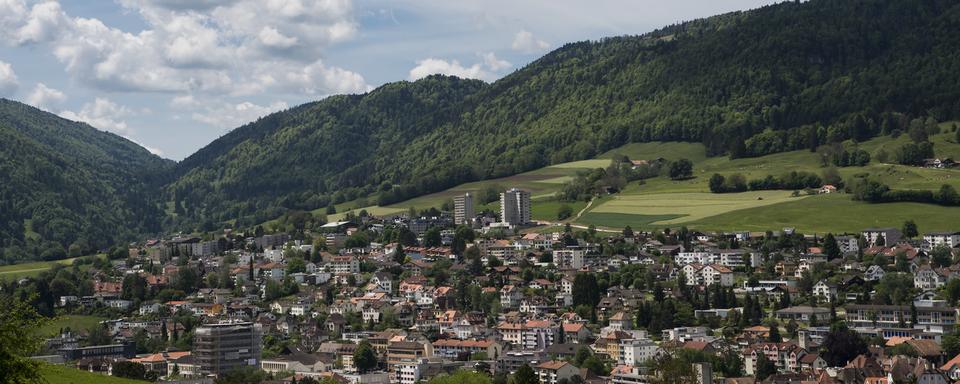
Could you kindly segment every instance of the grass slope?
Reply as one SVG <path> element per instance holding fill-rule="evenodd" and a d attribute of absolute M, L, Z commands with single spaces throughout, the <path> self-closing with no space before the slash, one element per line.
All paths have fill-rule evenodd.
<path fill-rule="evenodd" d="M 403 212 L 412 207 L 418 210 L 441 206 L 448 198 L 467 192 L 476 193 L 490 187 L 501 189 L 516 187 L 532 191 L 532 215 L 535 220 L 556 222 L 557 212 L 563 204 L 570 205 L 575 215 L 586 206 L 585 202 L 564 203 L 555 200 L 552 195 L 579 172 L 592 168 L 606 167 L 614 156 L 625 155 L 632 159 L 691 159 L 694 163 L 695 177 L 677 182 L 664 177 L 630 183 L 620 194 L 599 199 L 578 219 L 568 219 L 576 223 L 617 230 L 628 225 L 636 229 L 685 226 L 713 230 L 773 230 L 788 226 L 811 232 L 847 232 L 878 225 L 899 227 L 905 219 L 915 219 L 923 230 L 960 230 L 959 208 L 907 203 L 887 204 L 870 204 L 852 201 L 849 195 L 790 197 L 791 191 L 759 191 L 734 194 L 709 194 L 708 179 L 714 172 L 726 175 L 740 173 L 750 179 L 781 175 L 791 171 L 805 171 L 820 174 L 823 170 L 819 154 L 805 150 L 780 153 L 757 158 L 730 159 L 726 156 L 707 158 L 701 143 L 669 142 L 664 143 L 632 143 L 604 153 L 594 159 L 563 163 L 508 177 L 463 184 L 447 190 L 384 207 L 366 204 L 367 199 L 337 205 L 338 214 L 329 216 L 330 221 L 342 218 L 347 211 L 358 213 L 362 208 L 375 215 L 387 215 Z M 839 172 L 846 180 L 865 175 L 880 180 L 895 189 L 937 189 L 943 184 L 950 184 L 960 190 L 960 170 L 927 169 L 877 162 L 877 153 L 886 151 L 891 162 L 898 148 L 911 140 L 902 134 L 896 138 L 884 136 L 861 143 L 846 143 L 847 147 L 857 147 L 870 152 L 874 159 L 867 166 L 839 168 Z M 946 129 L 944 133 L 931 136 L 938 157 L 960 158 L 960 146 L 956 142 L 954 133 Z M 478 206 L 477 210 L 499 210 L 499 202 Z M 943 123 L 944 129 L 953 123 Z"/>
<path fill-rule="evenodd" d="M 57 365 L 43 364 L 41 367 L 41 373 L 47 384 L 143 384 L 148 382 L 109 376 L 87 372 L 80 370 Z"/>
<path fill-rule="evenodd" d="M 108 319 L 103 317 L 83 315 L 64 315 L 56 318 L 52 321 L 37 330 L 41 335 L 48 337 L 55 336 L 64 328 L 69 328 L 74 331 L 83 330 L 87 330 L 97 325 L 101 322 Z"/>
<path fill-rule="evenodd" d="M 870 204 L 852 201 L 848 195 L 821 195 L 775 205 L 746 209 L 706 218 L 695 223 L 692 227 L 710 230 L 749 230 L 753 231 L 774 230 L 784 227 L 795 227 L 799 231 L 806 233 L 814 232 L 825 233 L 853 232 L 870 227 L 892 227 L 899 228 L 905 220 L 914 219 L 921 231 L 954 231 L 960 229 L 960 207 L 943 207 L 929 204 L 905 203 Z"/>
<path fill-rule="evenodd" d="M 78 257 L 54 261 L 50 261 L 34 262 L 19 264 L 0 266 L 0 280 L 14 280 L 25 277 L 33 277 L 52 268 L 56 265 L 71 265 Z"/>

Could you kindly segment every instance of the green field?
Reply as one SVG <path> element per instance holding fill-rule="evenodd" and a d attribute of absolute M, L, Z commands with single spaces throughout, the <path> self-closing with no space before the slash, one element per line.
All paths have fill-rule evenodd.
<path fill-rule="evenodd" d="M 741 210 L 707 218 L 699 221 L 690 227 L 712 230 L 749 230 L 753 231 L 776 230 L 785 227 L 795 227 L 799 231 L 806 233 L 813 232 L 852 232 L 871 227 L 890 227 L 899 228 L 905 220 L 915 220 L 921 232 L 930 231 L 954 231 L 960 229 L 960 207 L 944 207 L 935 205 L 912 203 L 896 203 L 874 204 L 852 201 L 848 195 L 837 194 L 816 196 L 775 205 Z"/>
<path fill-rule="evenodd" d="M 745 193 L 715 194 L 707 192 L 685 193 L 637 194 L 627 194 L 616 196 L 594 208 L 589 213 L 637 214 L 647 216 L 678 216 L 650 223 L 656 225 L 669 225 L 689 223 L 708 217 L 743 209 L 773 205 L 793 200 L 802 199 L 807 197 L 790 197 L 791 191 L 754 191 Z"/>
<path fill-rule="evenodd" d="M 598 227 L 615 228 L 622 228 L 628 226 L 635 228 L 653 227 L 655 222 L 667 221 L 682 218 L 682 215 L 649 215 L 633 214 L 611 213 L 595 212 L 591 211 L 583 215 L 581 219 L 577 220 L 578 224 L 593 225 Z"/>
<path fill-rule="evenodd" d="M 619 194 L 598 199 L 579 219 L 568 220 L 580 225 L 595 225 L 601 228 L 619 229 L 627 225 L 637 228 L 658 228 L 685 225 L 692 228 L 723 230 L 774 230 L 787 226 L 807 231 L 824 232 L 858 231 L 863 228 L 878 225 L 899 227 L 905 219 L 915 219 L 923 230 L 960 230 L 960 208 L 907 203 L 887 204 L 870 204 L 852 201 L 849 195 L 791 197 L 792 191 L 760 191 L 731 194 L 709 194 L 708 181 L 713 173 L 728 175 L 739 173 L 750 179 L 778 176 L 791 171 L 803 171 L 821 174 L 824 170 L 820 154 L 806 150 L 779 153 L 758 158 L 729 159 L 725 156 L 706 158 L 704 146 L 698 143 L 631 143 L 602 154 L 593 159 L 563 163 L 504 178 L 467 183 L 444 191 L 419 197 L 385 207 L 372 206 L 364 199 L 337 205 L 338 214 L 329 216 L 330 221 L 342 218 L 346 212 L 364 209 L 375 215 L 387 215 L 403 212 L 412 207 L 419 210 L 440 206 L 453 196 L 469 192 L 476 193 L 489 187 L 506 188 L 516 187 L 532 191 L 532 215 L 535 220 L 555 222 L 561 203 L 552 196 L 578 173 L 588 169 L 606 167 L 612 157 L 625 155 L 634 160 L 664 158 L 668 160 L 686 158 L 694 161 L 694 178 L 678 181 L 662 177 L 631 183 Z M 865 176 L 877 179 L 895 189 L 937 189 L 945 183 L 960 189 L 960 170 L 929 169 L 891 164 L 899 147 L 911 140 L 905 135 L 896 138 L 880 137 L 861 143 L 844 143 L 847 148 L 859 148 L 871 153 L 872 159 L 868 166 L 839 168 L 839 172 L 846 181 Z M 946 132 L 929 137 L 938 156 L 960 159 L 960 148 L 953 133 Z M 477 211 L 499 209 L 499 203 L 495 201 L 485 205 L 477 205 Z M 569 202 L 575 215 L 587 205 L 582 202 Z M 890 156 L 887 163 L 878 162 L 877 155 L 882 150 Z"/>
<path fill-rule="evenodd" d="M 822 172 L 820 154 L 808 151 L 795 151 L 754 158 L 731 160 L 725 157 L 704 158 L 692 156 L 703 151 L 701 144 L 671 143 L 670 147 L 658 149 L 659 153 L 681 153 L 694 160 L 695 177 L 688 180 L 676 181 L 661 177 L 641 183 L 632 183 L 620 194 L 593 207 L 576 223 L 609 228 L 621 228 L 629 224 L 634 228 L 653 228 L 684 225 L 707 230 L 774 230 L 784 227 L 794 227 L 807 232 L 851 232 L 874 226 L 900 226 L 907 219 L 914 219 L 923 231 L 960 229 L 960 208 L 911 203 L 874 204 L 852 201 L 849 195 L 790 197 L 791 191 L 762 191 L 733 194 L 711 194 L 707 185 L 709 176 L 715 173 L 726 175 L 739 173 L 751 179 L 793 171 Z M 896 138 L 882 137 L 855 145 L 873 154 L 874 158 L 868 166 L 839 168 L 839 173 L 848 181 L 857 176 L 868 176 L 879 180 L 895 189 L 923 189 L 934 190 L 947 183 L 960 190 L 960 170 L 927 169 L 877 162 L 876 155 L 881 149 L 889 153 L 891 160 L 898 147 L 910 140 L 906 136 Z M 960 154 L 960 145 L 955 144 L 953 132 L 931 136 L 938 157 L 955 157 Z M 615 151 L 636 158 L 651 158 L 643 155 L 644 145 L 632 144 Z"/>
<path fill-rule="evenodd" d="M 107 320 L 106 318 L 96 316 L 78 315 L 64 315 L 56 318 L 52 321 L 40 328 L 38 331 L 42 336 L 55 336 L 64 328 L 69 328 L 74 331 L 83 330 L 87 330 L 97 325 L 102 321 Z"/>
<path fill-rule="evenodd" d="M 41 374 L 48 384 L 139 384 L 148 383 L 145 381 L 141 381 L 121 378 L 82 371 L 74 368 L 70 368 L 63 366 L 46 364 L 42 364 L 41 369 Z"/>
<path fill-rule="evenodd" d="M 70 258 L 56 261 L 46 261 L 0 266 L 0 279 L 7 280 L 14 280 L 26 277 L 34 277 L 56 265 L 70 265 L 78 258 Z"/>

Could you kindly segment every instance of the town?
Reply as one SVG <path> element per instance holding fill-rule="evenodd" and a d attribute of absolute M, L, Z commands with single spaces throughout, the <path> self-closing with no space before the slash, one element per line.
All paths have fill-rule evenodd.
<path fill-rule="evenodd" d="M 500 212 L 476 212 L 472 194 L 457 195 L 448 211 L 432 210 L 377 217 L 364 213 L 329 222 L 309 214 L 287 218 L 287 231 L 269 233 L 261 226 L 246 232 L 230 230 L 151 239 L 0 286 L 24 298 L 31 291 L 38 309 L 48 315 L 103 318 L 90 326 L 64 323 L 45 342 L 43 353 L 33 358 L 97 373 L 138 379 L 204 383 L 215 379 L 230 382 L 413 384 L 447 376 L 484 375 L 497 384 L 788 383 L 950 383 L 960 380 L 960 336 L 956 329 L 960 291 L 960 232 L 923 232 L 910 220 L 900 228 L 866 228 L 854 234 L 803 234 L 790 227 L 760 232 L 701 232 L 682 227 L 643 232 L 626 228 L 619 232 L 532 222 L 529 191 L 511 188 L 500 194 Z"/>

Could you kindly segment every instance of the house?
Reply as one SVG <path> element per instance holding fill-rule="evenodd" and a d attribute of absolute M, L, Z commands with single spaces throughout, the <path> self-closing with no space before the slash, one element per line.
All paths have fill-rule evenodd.
<path fill-rule="evenodd" d="M 836 298 L 837 292 L 838 292 L 836 284 L 830 283 L 825 280 L 822 280 L 813 286 L 813 295 L 824 301 L 828 303 L 833 302 Z"/>
<path fill-rule="evenodd" d="M 330 371 L 334 365 L 333 357 L 325 359 L 323 355 L 303 352 L 299 350 L 287 351 L 287 353 L 271 358 L 262 360 L 260 364 L 261 369 L 266 372 L 271 373 L 291 372 L 305 376 L 317 377 L 321 373 Z"/>
<path fill-rule="evenodd" d="M 794 320 L 808 322 L 815 316 L 820 320 L 825 320 L 830 318 L 830 308 L 803 306 L 794 306 L 792 307 L 784 308 L 776 311 L 775 313 L 777 318 L 781 320 Z"/>
<path fill-rule="evenodd" d="M 529 320 L 525 322 L 501 322 L 496 329 L 500 334 L 503 341 L 517 347 L 524 349 L 542 349 L 557 342 L 560 336 L 560 327 L 551 321 L 547 320 Z"/>
<path fill-rule="evenodd" d="M 790 342 L 784 342 L 780 343 L 761 343 L 753 344 L 744 349 L 743 353 L 745 365 L 745 372 L 749 375 L 756 375 L 757 361 L 760 354 L 765 355 L 767 359 L 775 364 L 780 371 L 797 372 L 801 365 L 801 359 L 808 353 L 798 345 Z"/>
<path fill-rule="evenodd" d="M 567 343 L 583 343 L 588 341 L 592 336 L 592 334 L 585 324 L 581 323 L 571 323 L 565 322 L 562 324 L 563 340 Z"/>
<path fill-rule="evenodd" d="M 873 246 L 878 245 L 878 240 L 882 238 L 883 240 L 882 245 L 891 246 L 897 243 L 902 237 L 901 231 L 895 228 L 871 228 L 862 230 L 862 236 L 868 245 Z"/>
<path fill-rule="evenodd" d="M 960 380 L 960 354 L 958 354 L 940 367 L 940 370 L 946 374 L 949 378 L 955 382 Z"/>
<path fill-rule="evenodd" d="M 491 359 L 495 360 L 503 355 L 503 346 L 495 341 L 489 340 L 467 340 L 441 339 L 432 343 L 435 355 L 454 360 L 462 360 L 481 353 L 487 359 Z"/>
<path fill-rule="evenodd" d="M 541 363 L 534 367 L 534 372 L 536 373 L 541 384 L 556 384 L 561 380 L 569 381 L 574 376 L 579 374 L 579 370 L 580 369 L 565 361 L 558 361 L 554 360 Z"/>
<path fill-rule="evenodd" d="M 914 275 L 914 282 L 915 288 L 926 290 L 931 290 L 936 289 L 945 285 L 947 281 L 947 277 L 943 275 L 940 271 L 934 269 L 929 265 L 924 265 L 917 270 Z"/>
<path fill-rule="evenodd" d="M 854 236 L 837 236 L 836 239 L 838 245 L 840 249 L 843 254 L 850 254 L 857 253 L 860 248 L 859 243 L 859 239 Z"/>
<path fill-rule="evenodd" d="M 371 278 L 368 285 L 367 290 L 373 290 L 380 291 L 388 293 L 392 293 L 392 279 L 390 274 L 382 272 L 376 272 Z"/>
<path fill-rule="evenodd" d="M 819 194 L 829 194 L 837 192 L 837 188 L 835 186 L 827 184 L 828 185 L 823 185 L 818 191 Z"/>
<path fill-rule="evenodd" d="M 608 319 L 610 329 L 617 330 L 627 330 L 632 329 L 633 318 L 621 310 L 613 315 Z"/>
<path fill-rule="evenodd" d="M 939 246 L 944 246 L 948 248 L 954 248 L 960 245 L 960 232 L 931 232 L 923 235 L 922 249 L 928 252 Z"/>
<path fill-rule="evenodd" d="M 879 281 L 883 277 L 885 273 L 884 269 L 880 266 L 876 265 L 872 265 L 864 272 L 863 277 L 864 281 Z"/>
<path fill-rule="evenodd" d="M 734 283 L 733 273 L 731 269 L 719 264 L 714 264 L 704 265 L 696 263 L 686 265 L 681 269 L 686 279 L 686 285 L 697 286 L 709 286 L 715 284 L 719 284 L 722 286 L 732 286 Z"/>
<path fill-rule="evenodd" d="M 506 285 L 501 288 L 500 293 L 500 300 L 502 308 L 515 308 L 519 306 L 523 297 L 523 295 L 519 288 L 513 285 Z"/>

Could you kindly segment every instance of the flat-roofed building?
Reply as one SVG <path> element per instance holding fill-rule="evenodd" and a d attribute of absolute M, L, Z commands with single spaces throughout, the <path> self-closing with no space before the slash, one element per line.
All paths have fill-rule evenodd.
<path fill-rule="evenodd" d="M 233 322 L 229 323 L 209 324 L 195 328 L 193 352 L 202 374 L 220 375 L 241 366 L 258 366 L 261 358 L 261 343 L 262 333 L 259 325 L 248 322 Z"/>

